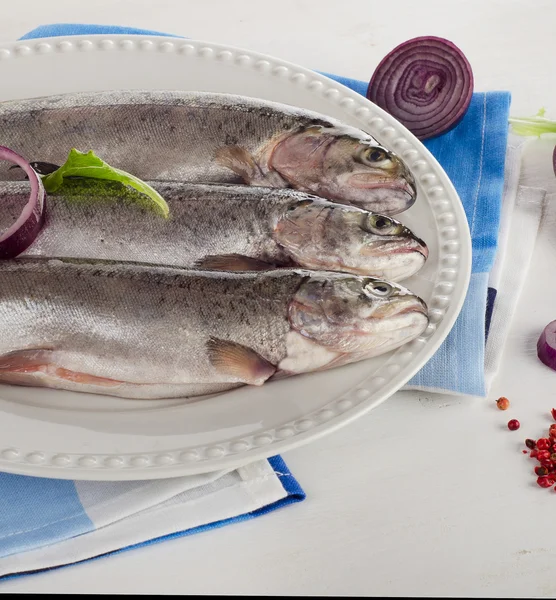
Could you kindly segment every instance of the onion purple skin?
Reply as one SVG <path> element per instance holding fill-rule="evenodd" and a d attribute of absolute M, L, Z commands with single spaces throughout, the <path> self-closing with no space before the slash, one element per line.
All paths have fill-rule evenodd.
<path fill-rule="evenodd" d="M 542 363 L 554 370 L 556 370 L 556 320 L 551 322 L 545 327 L 538 340 L 537 345 L 537 354 Z"/>
<path fill-rule="evenodd" d="M 556 146 L 555 146 L 552 157 L 553 163 L 553 170 L 556 176 Z"/>
<path fill-rule="evenodd" d="M 422 140 L 437 136 L 450 130 L 458 124 L 466 113 L 472 98 L 474 81 L 471 66 L 462 51 L 450 41 L 443 38 L 432 36 L 424 36 L 411 39 L 394 48 L 379 64 L 370 81 L 367 92 L 368 99 L 379 106 L 399 121 L 417 137 Z"/>
<path fill-rule="evenodd" d="M 45 220 L 46 194 L 39 176 L 25 159 L 11 149 L 0 146 L 0 160 L 9 161 L 22 168 L 28 176 L 31 187 L 30 197 L 16 222 L 4 232 L 0 234 L 0 259 L 13 259 L 23 252 L 33 243 L 43 226 Z"/>

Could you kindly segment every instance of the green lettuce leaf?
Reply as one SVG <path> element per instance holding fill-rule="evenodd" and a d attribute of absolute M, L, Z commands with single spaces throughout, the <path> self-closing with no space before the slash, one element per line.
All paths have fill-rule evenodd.
<path fill-rule="evenodd" d="M 169 218 L 169 208 L 163 197 L 150 186 L 138 178 L 126 172 L 110 166 L 94 154 L 92 150 L 85 154 L 73 148 L 70 152 L 66 161 L 62 166 L 52 173 L 43 177 L 42 181 L 47 193 L 53 193 L 57 191 L 63 186 L 65 177 L 78 177 L 117 182 L 134 189 L 143 195 L 141 203 L 165 218 Z"/>

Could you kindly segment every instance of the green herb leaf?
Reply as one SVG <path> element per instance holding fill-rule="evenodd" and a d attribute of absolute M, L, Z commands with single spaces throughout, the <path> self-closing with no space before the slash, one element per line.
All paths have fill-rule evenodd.
<path fill-rule="evenodd" d="M 70 152 L 66 161 L 61 167 L 52 173 L 43 177 L 42 181 L 46 191 L 52 193 L 60 189 L 64 183 L 64 179 L 68 177 L 78 177 L 114 181 L 133 188 L 148 198 L 148 207 L 167 219 L 169 215 L 169 207 L 162 196 L 150 186 L 138 178 L 117 168 L 112 167 L 96 156 L 92 150 L 87 153 L 83 153 L 73 148 Z"/>
<path fill-rule="evenodd" d="M 537 137 L 546 133 L 556 133 L 556 121 L 545 118 L 545 109 L 542 107 L 534 117 L 518 118 L 509 118 L 513 133 L 527 137 L 532 136 Z"/>

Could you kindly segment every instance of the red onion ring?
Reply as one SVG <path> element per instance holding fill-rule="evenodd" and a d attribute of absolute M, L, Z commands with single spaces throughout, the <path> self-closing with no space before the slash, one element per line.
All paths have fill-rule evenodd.
<path fill-rule="evenodd" d="M 367 92 L 367 98 L 385 110 L 399 121 L 420 139 L 425 139 L 439 135 L 453 128 L 463 117 L 471 101 L 474 81 L 471 66 L 462 51 L 451 42 L 443 38 L 431 36 L 424 36 L 412 39 L 401 44 L 389 53 L 379 64 L 370 81 Z"/>
<path fill-rule="evenodd" d="M 553 163 L 553 170 L 556 176 L 556 145 L 553 151 L 552 159 Z"/>
<path fill-rule="evenodd" d="M 537 343 L 537 354 L 542 363 L 554 370 L 556 370 L 556 321 L 552 321 L 545 327 L 540 336 Z"/>
<path fill-rule="evenodd" d="M 25 159 L 9 148 L 0 146 L 0 160 L 5 160 L 20 166 L 28 176 L 31 187 L 30 197 L 16 222 L 3 233 L 0 233 L 0 259 L 11 259 L 22 253 L 34 242 L 44 223 L 45 211 L 45 191 L 39 176 Z"/>

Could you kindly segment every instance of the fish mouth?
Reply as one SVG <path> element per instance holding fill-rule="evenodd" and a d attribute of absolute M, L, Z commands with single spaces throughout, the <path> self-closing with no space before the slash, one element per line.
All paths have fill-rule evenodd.
<path fill-rule="evenodd" d="M 413 240 L 412 244 L 408 246 L 402 242 L 398 245 L 396 245 L 385 243 L 378 247 L 363 247 L 360 251 L 361 255 L 366 256 L 382 256 L 395 255 L 412 254 L 417 253 L 421 255 L 425 262 L 428 258 L 429 254 L 428 246 L 419 240 Z"/>
<path fill-rule="evenodd" d="M 422 256 L 423 256 L 425 261 L 428 259 L 429 254 L 429 250 L 427 246 L 425 245 L 423 245 L 416 249 Z"/>
<path fill-rule="evenodd" d="M 365 173 L 358 173 L 360 174 L 351 175 L 348 180 L 350 185 L 357 189 L 389 189 L 393 191 L 400 191 L 406 193 L 410 198 L 414 198 L 416 195 L 416 186 L 404 178 L 399 178 L 392 180 L 386 181 L 378 179 L 374 175 Z"/>
<path fill-rule="evenodd" d="M 414 312 L 422 314 L 428 317 L 428 310 L 424 302 L 420 299 L 418 299 L 420 303 L 413 306 L 410 306 L 402 309 L 395 314 L 395 316 L 398 316 L 412 313 Z"/>
<path fill-rule="evenodd" d="M 417 246 L 410 248 L 402 248 L 394 250 L 390 253 L 395 254 L 414 253 L 415 252 L 419 253 L 423 257 L 425 261 L 428 259 L 429 251 L 426 246 Z"/>
<path fill-rule="evenodd" d="M 403 296 L 399 296 L 392 302 L 376 309 L 370 319 L 395 318 L 404 315 L 416 312 L 422 314 L 428 318 L 428 308 L 425 302 L 420 298 L 416 296 L 411 297 L 411 299 Z M 395 305 L 401 305 L 397 309 Z"/>

